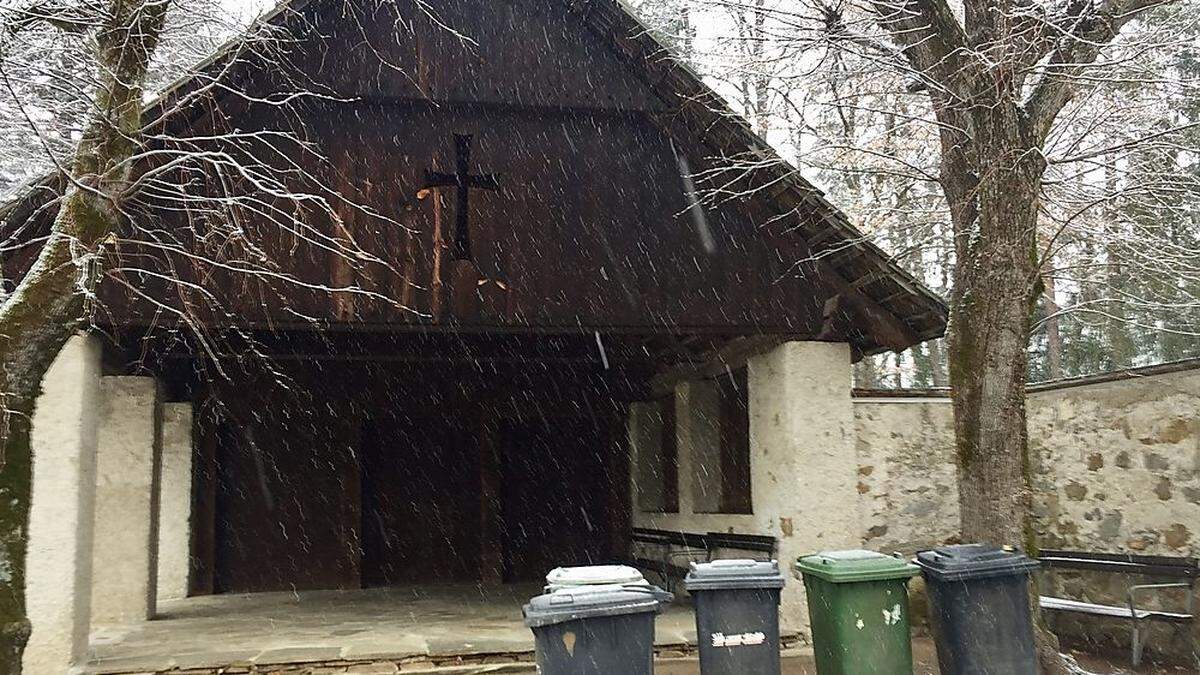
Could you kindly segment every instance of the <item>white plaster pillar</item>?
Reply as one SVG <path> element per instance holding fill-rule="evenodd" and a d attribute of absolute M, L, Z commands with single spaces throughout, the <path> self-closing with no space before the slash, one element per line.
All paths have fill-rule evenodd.
<path fill-rule="evenodd" d="M 861 547 L 856 480 L 855 427 L 851 396 L 852 380 L 850 346 L 840 343 L 788 342 L 748 361 L 752 497 L 754 517 L 758 531 L 776 536 L 779 541 L 779 560 L 789 578 L 781 606 L 781 619 L 787 626 L 808 632 L 808 616 L 802 583 L 791 577 L 791 567 L 798 556 L 822 550 Z"/>
<path fill-rule="evenodd" d="M 162 415 L 157 384 L 152 377 L 102 377 L 100 386 L 102 398 L 97 449 L 97 475 L 93 557 L 92 626 L 133 623 L 152 618 L 156 601 L 157 502 L 158 462 Z"/>
<path fill-rule="evenodd" d="M 678 463 L 680 482 L 680 514 L 717 513 L 721 503 L 720 411 L 717 387 L 711 380 L 691 380 L 677 384 L 675 391 Z"/>
<path fill-rule="evenodd" d="M 163 403 L 162 440 L 161 445 L 158 524 L 157 597 L 158 602 L 187 597 L 189 585 L 190 558 L 192 461 L 193 453 L 193 411 L 191 402 Z"/>
<path fill-rule="evenodd" d="M 101 349 L 99 339 L 88 334 L 71 337 L 45 375 L 32 422 L 33 477 L 26 582 L 27 608 L 33 630 L 22 661 L 26 675 L 62 675 L 86 660 L 90 609 L 91 562 Z"/>

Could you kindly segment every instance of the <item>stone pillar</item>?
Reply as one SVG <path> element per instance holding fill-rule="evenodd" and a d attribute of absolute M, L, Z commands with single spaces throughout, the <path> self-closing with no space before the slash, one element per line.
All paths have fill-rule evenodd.
<path fill-rule="evenodd" d="M 848 344 L 790 341 L 749 360 L 748 369 L 753 512 L 758 531 L 776 536 L 780 543 L 778 558 L 787 567 L 799 556 L 821 550 L 861 547 L 856 488 L 855 430 L 851 394 L 851 360 Z M 781 618 L 785 625 L 807 632 L 808 618 L 802 584 L 793 579 L 788 568 L 789 581 L 782 599 Z"/>
<path fill-rule="evenodd" d="M 192 494 L 193 411 L 191 402 L 163 404 L 160 483 L 158 520 L 157 597 L 158 602 L 187 597 L 189 586 Z"/>
<path fill-rule="evenodd" d="M 22 660 L 26 675 L 62 675 L 86 659 L 90 610 L 91 561 L 101 350 L 99 339 L 89 335 L 79 335 L 69 340 L 45 375 L 32 422 L 33 477 L 26 582 L 27 610 L 34 629 Z"/>
<path fill-rule="evenodd" d="M 102 398 L 97 449 L 97 475 L 93 557 L 92 626 L 134 623 L 152 618 L 156 600 L 155 580 L 156 574 L 158 478 L 162 414 L 155 379 L 140 377 L 105 377 L 100 380 Z"/>
<path fill-rule="evenodd" d="M 718 513 L 721 503 L 720 413 L 718 390 L 711 380 L 691 380 L 676 384 L 675 394 L 678 467 L 680 482 L 680 514 Z"/>

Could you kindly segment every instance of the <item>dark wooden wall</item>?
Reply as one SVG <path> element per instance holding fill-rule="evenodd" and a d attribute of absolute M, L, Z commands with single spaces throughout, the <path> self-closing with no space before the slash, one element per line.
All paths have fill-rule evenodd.
<path fill-rule="evenodd" d="M 305 226 L 351 248 L 350 254 L 337 254 L 271 222 L 249 220 L 234 240 L 213 233 L 209 218 L 168 217 L 164 223 L 191 247 L 219 247 L 223 256 L 244 251 L 244 264 L 256 267 L 250 248 L 269 251 L 271 277 L 249 275 L 172 255 L 168 269 L 198 282 L 194 290 L 147 276 L 130 285 L 180 309 L 217 316 L 227 312 L 258 325 L 292 324 L 305 317 L 359 325 L 454 325 L 481 327 L 576 329 L 581 326 L 624 329 L 764 331 L 817 334 L 826 292 L 814 271 L 794 262 L 804 257 L 803 243 L 770 237 L 736 203 L 690 210 L 675 148 L 645 120 L 630 114 L 529 111 L 389 102 L 324 105 L 306 121 L 308 138 L 330 155 L 332 166 L 310 166 L 347 200 L 333 199 L 340 222 L 314 208 L 303 216 Z M 460 277 L 448 253 L 455 215 L 453 188 L 418 199 L 428 169 L 453 170 L 453 133 L 474 134 L 473 170 L 498 174 L 499 192 L 473 191 L 469 214 L 475 265 L 468 277 Z M 107 304 L 119 315 L 149 321 L 160 309 L 110 284 Z M 248 123 L 269 126 L 280 121 L 266 114 Z M 140 265 L 163 254 L 145 257 L 131 244 Z M 330 288 L 354 288 L 360 292 L 328 292 Z"/>
<path fill-rule="evenodd" d="M 397 17 L 395 4 L 304 10 L 310 37 L 289 50 L 290 60 L 259 72 L 248 66 L 237 84 L 278 98 L 301 87 L 345 98 L 299 98 L 290 106 L 255 105 L 235 96 L 203 101 L 179 132 L 206 135 L 237 129 L 290 131 L 310 144 L 304 150 L 279 140 L 235 146 L 201 139 L 196 144 L 312 177 L 290 181 L 294 192 L 324 196 L 332 209 L 266 196 L 260 210 L 280 209 L 273 221 L 260 214 L 238 214 L 236 232 L 227 227 L 232 216 L 145 197 L 137 223 L 117 248 L 123 279 L 105 284 L 103 322 L 148 324 L 174 318 L 162 305 L 205 320 L 279 327 L 323 321 L 361 326 L 452 325 L 478 328 L 578 330 L 579 326 L 625 330 L 770 332 L 817 336 L 828 289 L 800 239 L 782 232 L 765 211 L 740 198 L 692 209 L 683 173 L 701 173 L 727 161 L 698 143 L 671 139 L 645 114 L 662 103 L 608 42 L 578 24 L 560 3 L 547 0 L 505 0 L 484 3 L 437 0 L 428 4 L 438 19 L 411 8 Z M 470 215 L 476 265 L 464 274 L 449 261 L 448 247 L 456 215 L 452 187 L 417 199 L 429 169 L 452 170 L 455 133 L 474 135 L 473 171 L 498 174 L 500 192 L 473 191 Z M 253 193 L 251 182 L 227 175 L 202 177 L 179 173 L 192 193 Z M 149 235 L 202 257 L 138 246 Z M 194 283 L 195 287 L 132 271 L 143 267 Z M 267 276 L 229 270 L 270 268 Z M 146 223 L 163 225 L 153 236 L 144 232 Z"/>
<path fill-rule="evenodd" d="M 497 378 L 468 366 L 331 363 L 236 375 L 228 385 L 212 387 L 203 410 L 221 409 L 221 421 L 201 423 L 198 453 L 196 529 L 194 592 L 240 592 L 446 582 L 503 582 L 538 580 L 553 566 L 617 560 L 621 556 L 619 531 L 626 526 L 628 479 L 618 456 L 621 407 L 592 375 L 528 365 Z"/>

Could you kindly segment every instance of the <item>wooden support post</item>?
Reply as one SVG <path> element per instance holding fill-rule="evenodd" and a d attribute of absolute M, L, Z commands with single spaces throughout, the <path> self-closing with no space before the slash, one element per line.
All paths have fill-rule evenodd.
<path fill-rule="evenodd" d="M 190 576 L 190 595 L 210 595 L 215 593 L 216 535 L 216 500 L 217 496 L 219 425 L 212 399 L 206 393 L 193 422 L 197 439 L 193 478 L 194 482 L 192 538 L 192 568 Z"/>
<path fill-rule="evenodd" d="M 450 315 L 454 320 L 462 322 L 469 322 L 477 318 L 479 313 L 480 297 L 478 288 L 480 280 L 479 270 L 472 260 L 454 260 L 450 262 L 451 288 L 451 300 Z"/>
<path fill-rule="evenodd" d="M 478 434 L 480 491 L 480 533 L 478 562 L 479 568 L 479 580 L 485 584 L 503 584 L 503 550 L 501 542 L 501 496 L 502 484 L 499 451 L 499 441 L 498 416 L 495 402 L 490 402 L 481 408 Z"/>
<path fill-rule="evenodd" d="M 632 525 L 632 518 L 629 441 L 628 436 L 628 423 L 629 405 L 622 401 L 612 401 L 609 422 L 610 427 L 606 461 L 609 490 L 608 500 L 610 555 L 614 560 L 627 560 L 630 556 L 630 537 Z"/>

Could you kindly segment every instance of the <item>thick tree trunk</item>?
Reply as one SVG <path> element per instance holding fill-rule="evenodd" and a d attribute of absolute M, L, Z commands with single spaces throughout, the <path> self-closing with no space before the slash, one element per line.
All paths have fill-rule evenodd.
<path fill-rule="evenodd" d="M 985 172 L 971 191 L 973 206 L 956 212 L 978 210 L 975 220 L 960 229 L 958 236 L 970 240 L 960 247 L 952 302 L 948 349 L 956 435 L 961 535 L 964 541 L 1018 547 L 1036 556 L 1037 544 L 1032 517 L 1032 496 L 1026 415 L 1027 349 L 1034 305 L 1039 287 L 1036 248 L 1037 209 L 1043 165 L 1037 154 L 1013 148 L 989 153 L 989 166 L 999 169 Z M 1037 618 L 1035 634 L 1042 673 L 1067 673 L 1056 638 Z M 1034 617 L 1039 617 L 1034 590 L 1029 598 Z"/>
<path fill-rule="evenodd" d="M 979 256 L 994 261 L 987 265 L 962 264 L 951 310 L 950 352 L 949 365 L 954 404 L 962 539 L 1023 547 L 1032 543 L 1028 520 L 1030 501 L 1025 410 L 1025 389 L 1030 318 L 1032 204 L 1030 198 L 1023 212 L 981 202 L 981 220 L 992 218 L 1000 232 L 979 235 Z M 1020 206 L 1005 198 L 1014 209 Z"/>
<path fill-rule="evenodd" d="M 169 7 L 166 1 L 111 0 L 100 14 L 96 32 L 98 85 L 94 115 L 78 146 L 65 191 L 48 238 L 34 264 L 0 308 L 0 447 L 5 454 L 0 460 L 0 586 L 0 675 L 19 674 L 30 629 L 25 600 L 26 555 L 32 482 L 31 420 L 42 378 L 63 345 L 78 328 L 85 315 L 86 299 L 93 296 L 101 267 L 103 240 L 117 229 L 120 218 L 119 205 L 129 184 L 131 165 L 142 129 L 142 85 Z"/>
<path fill-rule="evenodd" d="M 32 459 L 29 447 L 30 416 L 33 407 L 31 399 L 18 400 L 14 397 L 6 397 L 2 423 L 5 442 L 3 450 L 8 459 L 0 478 L 0 554 L 3 558 L 0 562 L 11 571 L 0 588 L 0 675 L 19 673 L 23 651 L 30 634 L 30 625 L 26 616 L 24 590 L 24 565 L 12 565 L 11 561 L 23 559 L 26 545 L 26 525 L 28 521 L 29 501 L 21 497 L 30 493 L 32 474 Z"/>
<path fill-rule="evenodd" d="M 0 446 L 4 451 L 0 485 L 0 568 L 8 572 L 0 578 L 0 675 L 20 674 L 23 651 L 31 631 L 25 607 L 25 561 L 32 482 L 31 420 L 43 375 L 83 317 L 85 290 L 92 287 L 93 257 L 101 233 L 115 221 L 113 214 L 106 211 L 93 193 L 72 189 L 64 199 L 50 238 L 36 263 L 0 309 L 0 397 L 4 404 L 0 417 Z"/>

